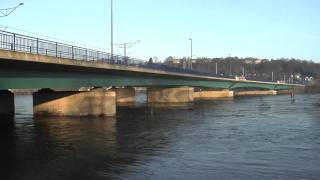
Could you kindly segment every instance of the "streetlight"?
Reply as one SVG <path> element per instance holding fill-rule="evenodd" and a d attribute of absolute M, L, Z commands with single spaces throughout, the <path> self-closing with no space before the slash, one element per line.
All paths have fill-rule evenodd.
<path fill-rule="evenodd" d="M 218 60 L 216 60 L 215 65 L 215 73 L 217 77 L 218 75 Z"/>
<path fill-rule="evenodd" d="M 113 0 L 111 0 L 111 8 L 110 6 L 111 10 L 111 61 L 113 61 Z"/>
<path fill-rule="evenodd" d="M 4 17 L 8 16 L 20 6 L 24 5 L 24 3 L 19 3 L 17 6 L 9 8 L 4 9 L 0 9 L 0 17 Z"/>
<path fill-rule="evenodd" d="M 242 76 L 245 77 L 245 67 L 243 65 L 242 70 Z"/>
<path fill-rule="evenodd" d="M 190 51 L 191 49 L 190 60 L 191 62 L 190 67 L 192 70 L 192 66 L 193 52 L 193 42 L 192 38 L 189 38 L 191 45 L 191 47 Z"/>

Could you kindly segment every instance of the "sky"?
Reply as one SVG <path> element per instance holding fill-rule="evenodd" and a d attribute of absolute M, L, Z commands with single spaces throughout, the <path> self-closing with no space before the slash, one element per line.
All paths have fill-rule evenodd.
<path fill-rule="evenodd" d="M 139 41 L 142 41 L 127 50 L 129 56 L 137 58 L 147 59 L 155 56 L 162 60 L 169 56 L 180 57 L 190 57 L 190 37 L 193 41 L 193 57 L 224 57 L 229 56 L 267 58 L 298 58 L 320 62 L 320 0 L 314 0 L 179 0 L 113 0 L 114 6 L 114 44 Z M 89 1 L 69 0 L 1 0 L 0 9 L 14 6 L 21 2 L 25 3 L 9 16 L 0 18 L 0 28 L 9 31 L 41 37 L 43 35 L 65 41 L 72 44 L 98 49 L 110 52 L 110 0 L 93 0 Z M 123 49 L 114 47 L 115 54 L 123 55 Z"/>

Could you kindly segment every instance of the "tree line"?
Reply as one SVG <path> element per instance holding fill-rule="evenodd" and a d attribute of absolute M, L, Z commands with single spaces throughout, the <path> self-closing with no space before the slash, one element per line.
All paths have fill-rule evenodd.
<path fill-rule="evenodd" d="M 226 77 L 242 76 L 244 75 L 246 79 L 258 80 L 263 81 L 282 81 L 299 83 L 303 83 L 311 79 L 320 78 L 320 64 L 316 62 L 297 59 L 288 59 L 284 58 L 278 59 L 272 59 L 244 58 L 233 57 L 219 58 L 198 58 L 191 61 L 185 58 L 180 59 L 176 59 L 170 56 L 163 63 L 167 65 L 191 69 L 195 71 L 199 71 Z"/>

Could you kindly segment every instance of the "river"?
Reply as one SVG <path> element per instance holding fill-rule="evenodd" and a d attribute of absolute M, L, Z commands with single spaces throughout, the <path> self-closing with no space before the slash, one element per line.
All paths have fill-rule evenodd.
<path fill-rule="evenodd" d="M 16 96 L 16 115 L 13 123 L 1 129 L 1 161 L 2 165 L 0 179 L 29 180 L 89 180 L 122 179 L 214 179 L 222 180 L 251 179 L 320 179 L 320 95 L 297 95 L 293 102 L 288 95 L 238 98 L 231 100 L 204 101 L 182 106 L 172 107 L 168 106 L 151 108 L 143 103 L 129 107 L 119 107 L 117 117 L 113 118 L 40 118 L 34 119 L 32 115 L 32 96 Z"/>

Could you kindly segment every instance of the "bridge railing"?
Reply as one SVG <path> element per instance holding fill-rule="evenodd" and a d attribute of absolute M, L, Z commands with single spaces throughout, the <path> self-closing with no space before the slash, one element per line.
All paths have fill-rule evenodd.
<path fill-rule="evenodd" d="M 66 58 L 76 60 L 91 61 L 98 62 L 102 62 L 112 64 L 117 64 L 129 66 L 139 66 L 145 68 L 160 70 L 171 72 L 180 73 L 200 75 L 210 76 L 217 77 L 225 77 L 223 76 L 210 73 L 201 72 L 189 69 L 185 69 L 162 64 L 148 63 L 143 60 L 127 57 L 116 55 L 111 56 L 111 54 L 100 51 L 90 49 L 67 44 L 28 36 L 14 33 L 6 31 L 0 30 L 0 49 L 12 51 L 43 55 L 56 57 L 61 58 Z"/>
<path fill-rule="evenodd" d="M 14 33 L 0 30 L 0 49 L 8 50 L 12 51 L 43 55 L 77 60 L 92 61 L 101 61 L 112 64 L 136 65 L 145 64 L 146 62 L 142 60 L 116 55 L 111 56 L 111 54 L 100 51 L 90 49 L 52 41 L 33 37 L 28 36 Z"/>

